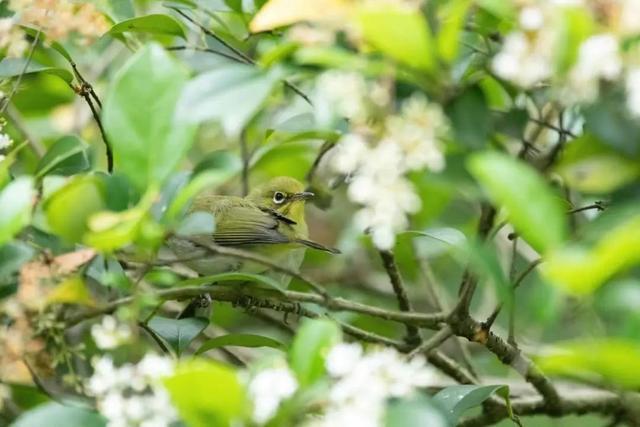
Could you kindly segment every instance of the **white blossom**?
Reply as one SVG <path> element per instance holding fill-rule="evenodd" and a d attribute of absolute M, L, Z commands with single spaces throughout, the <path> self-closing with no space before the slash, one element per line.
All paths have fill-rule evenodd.
<path fill-rule="evenodd" d="M 598 96 L 600 80 L 612 81 L 619 77 L 622 71 L 622 62 L 619 51 L 618 40 L 612 34 L 599 34 L 589 38 L 580 45 L 578 52 L 578 58 L 576 63 L 569 72 L 569 78 L 568 87 L 562 97 L 565 101 L 574 102 L 592 102 Z"/>
<path fill-rule="evenodd" d="M 0 162 L 4 161 L 6 158 L 6 156 L 5 155 L 1 155 L 0 153 Z"/>
<path fill-rule="evenodd" d="M 258 423 L 265 423 L 275 415 L 282 401 L 292 396 L 298 388 L 298 383 L 292 372 L 287 367 L 276 367 L 262 370 L 255 375 L 248 384 L 248 392 L 253 402 L 253 420 Z"/>
<path fill-rule="evenodd" d="M 367 353 L 363 352 L 361 345 L 357 344 L 338 344 L 331 349 L 326 359 L 326 369 L 335 380 L 329 392 L 329 403 L 324 413 L 319 417 L 307 423 L 307 427 L 325 427 L 341 425 L 356 425 L 364 427 L 377 427 L 382 425 L 386 402 L 390 398 L 408 396 L 418 388 L 433 384 L 435 377 L 435 371 L 427 366 L 423 358 L 416 358 L 409 360 L 393 349 L 381 348 Z"/>
<path fill-rule="evenodd" d="M 94 373 L 86 384 L 88 393 L 96 398 L 98 410 L 107 420 L 107 427 L 167 427 L 177 420 L 177 414 L 171 403 L 169 395 L 161 384 L 161 379 L 173 373 L 173 362 L 167 358 L 149 353 L 137 364 L 127 364 L 116 367 L 110 357 L 104 356 L 93 361 Z"/>
<path fill-rule="evenodd" d="M 13 142 L 11 138 L 5 133 L 0 133 L 0 149 L 4 149 L 9 148 L 12 144 Z"/>
<path fill-rule="evenodd" d="M 519 18 L 520 27 L 525 30 L 530 31 L 534 31 L 539 30 L 543 27 L 544 21 L 544 14 L 542 10 L 538 7 L 534 6 L 529 6 L 522 9 L 520 13 Z"/>
<path fill-rule="evenodd" d="M 356 72 L 351 72 L 333 70 L 322 73 L 318 78 L 315 89 L 314 102 L 316 117 L 319 123 L 329 123 L 335 118 L 345 118 L 355 122 L 364 122 L 367 116 L 367 84 L 362 75 Z"/>
<path fill-rule="evenodd" d="M 98 348 L 103 349 L 113 349 L 126 342 L 131 338 L 131 329 L 126 325 L 118 323 L 114 316 L 103 316 L 102 322 L 99 324 L 94 324 L 91 329 L 92 336 Z"/>
<path fill-rule="evenodd" d="M 635 68 L 628 71 L 626 78 L 626 85 L 627 107 L 633 116 L 640 117 L 640 68 Z"/>
<path fill-rule="evenodd" d="M 551 35 L 546 31 L 539 31 L 536 35 L 529 36 L 522 32 L 515 32 L 508 34 L 505 38 L 502 49 L 494 58 L 492 62 L 492 69 L 499 77 L 512 82 L 524 88 L 530 88 L 552 76 L 553 68 L 552 64 Z"/>
<path fill-rule="evenodd" d="M 640 12 L 640 0 L 620 0 L 621 8 L 619 15 L 619 30 L 626 35 L 635 35 L 640 33 Z"/>

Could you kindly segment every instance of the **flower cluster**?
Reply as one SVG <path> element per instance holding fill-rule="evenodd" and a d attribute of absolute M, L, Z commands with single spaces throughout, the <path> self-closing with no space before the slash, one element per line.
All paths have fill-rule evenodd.
<path fill-rule="evenodd" d="M 417 357 L 410 360 L 391 348 L 380 348 L 366 353 L 360 344 L 341 343 L 333 347 L 326 358 L 326 368 L 333 381 L 329 394 L 327 407 L 322 415 L 310 421 L 306 427 L 323 427 L 345 425 L 357 425 L 363 427 L 376 427 L 382 425 L 386 401 L 391 398 L 399 398 L 409 396 L 418 388 L 425 387 L 434 383 L 436 372 L 427 366 L 423 358 Z"/>
<path fill-rule="evenodd" d="M 546 2 L 525 1 L 519 12 L 517 29 L 506 35 L 501 49 L 492 60 L 492 67 L 496 75 L 525 89 L 529 89 L 548 82 L 557 83 L 556 98 L 565 105 L 594 102 L 599 95 L 601 83 L 622 81 L 626 89 L 628 110 L 635 115 L 640 117 L 640 86 L 639 82 L 640 68 L 635 60 L 637 49 L 633 43 L 623 52 L 622 45 L 640 33 L 640 20 L 636 19 L 640 11 L 640 0 L 619 0 L 607 2 L 555 1 Z M 576 22 L 581 22 L 582 28 L 592 28 L 592 32 L 581 38 L 575 59 L 567 54 L 575 46 L 565 46 L 568 40 L 567 33 Z"/>
<path fill-rule="evenodd" d="M 386 116 L 383 120 L 379 130 L 364 124 L 364 120 L 353 122 L 351 132 L 344 135 L 337 144 L 331 159 L 333 169 L 347 177 L 349 198 L 363 207 L 355 216 L 355 223 L 359 229 L 369 231 L 372 235 L 374 243 L 379 249 L 387 250 L 393 247 L 396 233 L 406 228 L 408 224 L 407 215 L 419 210 L 421 202 L 412 185 L 406 177 L 408 172 L 426 169 L 436 172 L 441 171 L 445 165 L 445 159 L 440 147 L 440 140 L 446 135 L 447 129 L 445 116 L 437 105 L 428 103 L 424 97 L 413 96 L 403 102 L 400 112 Z M 350 98 L 349 101 L 361 106 L 366 104 L 362 101 L 354 102 L 354 99 L 367 99 L 363 93 L 359 98 Z M 334 108 L 349 118 L 346 110 L 336 103 Z M 352 108 L 359 113 L 350 117 L 358 118 L 361 110 Z"/>
<path fill-rule="evenodd" d="M 28 47 L 28 44 L 24 37 L 24 33 L 16 21 L 13 17 L 0 18 L 0 49 L 5 51 L 7 57 L 20 57 Z"/>
<path fill-rule="evenodd" d="M 253 403 L 253 420 L 259 424 L 263 424 L 270 420 L 276 413 L 281 403 L 295 393 L 298 387 L 297 381 L 292 371 L 287 366 L 264 369 L 252 377 L 248 385 L 248 393 Z"/>
<path fill-rule="evenodd" d="M 12 138 L 8 134 L 4 132 L 5 121 L 2 118 L 0 121 L 0 151 L 5 152 L 12 146 L 13 142 Z M 0 154 L 0 161 L 4 160 L 5 156 L 4 154 Z M 4 98 L 4 94 L 0 93 L 0 100 Z"/>
<path fill-rule="evenodd" d="M 92 325 L 91 334 L 98 348 L 103 349 L 113 349 L 126 342 L 131 338 L 131 329 L 126 325 L 117 323 L 116 319 L 112 316 L 104 316 L 101 323 Z"/>
<path fill-rule="evenodd" d="M 169 395 L 162 385 L 161 379 L 171 375 L 174 370 L 174 365 L 171 359 L 149 353 L 136 364 L 125 364 L 116 368 L 111 357 L 105 356 L 93 361 L 94 373 L 86 385 L 87 391 L 96 398 L 98 409 L 108 421 L 108 427 L 159 427 L 168 426 L 178 419 L 177 413 L 171 403 Z"/>

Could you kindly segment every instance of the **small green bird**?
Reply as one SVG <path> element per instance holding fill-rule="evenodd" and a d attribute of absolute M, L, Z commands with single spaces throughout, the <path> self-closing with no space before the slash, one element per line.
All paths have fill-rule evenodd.
<path fill-rule="evenodd" d="M 330 248 L 308 239 L 308 229 L 305 219 L 305 202 L 314 195 L 304 190 L 303 184 L 291 177 L 277 177 L 255 188 L 244 198 L 231 196 L 203 195 L 195 198 L 189 212 L 203 211 L 212 214 L 215 218 L 216 226 L 213 235 L 199 235 L 192 238 L 194 242 L 213 243 L 222 246 L 234 247 L 250 251 L 268 258 L 275 263 L 289 269 L 297 271 L 303 260 L 306 247 L 333 253 L 339 253 L 338 249 Z M 266 273 L 284 285 L 288 284 L 290 279 L 286 274 L 269 271 L 268 267 L 230 257 L 220 256 L 206 257 L 206 252 L 191 241 L 179 238 L 171 238 L 168 245 L 178 257 L 189 257 L 198 258 L 184 263 L 199 274 L 208 275 L 231 271 L 239 271 L 259 274 Z M 199 258 L 198 253 L 204 256 Z"/>

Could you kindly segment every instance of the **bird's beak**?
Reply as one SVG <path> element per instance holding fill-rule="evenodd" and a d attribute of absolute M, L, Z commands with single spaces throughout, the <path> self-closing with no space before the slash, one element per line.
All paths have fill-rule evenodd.
<path fill-rule="evenodd" d="M 295 193 L 292 195 L 292 199 L 295 200 L 307 200 L 312 198 L 316 195 L 312 192 L 305 191 L 303 192 Z"/>

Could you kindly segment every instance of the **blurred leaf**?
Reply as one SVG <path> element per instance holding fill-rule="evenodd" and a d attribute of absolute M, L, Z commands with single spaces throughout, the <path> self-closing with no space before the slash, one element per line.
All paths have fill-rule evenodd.
<path fill-rule="evenodd" d="M 134 17 L 135 11 L 131 0 L 108 0 L 109 5 L 114 17 L 118 20 L 123 20 Z"/>
<path fill-rule="evenodd" d="M 468 168 L 474 176 L 485 188 L 493 200 L 506 208 L 509 215 L 509 220 L 514 226 L 518 233 L 539 252 L 545 252 L 560 245 L 564 241 L 566 234 L 566 212 L 560 197 L 555 195 L 543 179 L 534 169 L 522 162 L 496 152 L 484 152 L 472 155 L 468 163 Z"/>
<path fill-rule="evenodd" d="M 195 353 L 197 356 L 210 350 L 226 346 L 257 347 L 269 347 L 277 349 L 284 349 L 284 344 L 272 338 L 260 335 L 250 334 L 228 334 L 205 341 Z"/>
<path fill-rule="evenodd" d="M 8 184 L 0 193 L 0 232 L 0 245 L 9 241 L 30 222 L 32 214 L 32 206 L 36 194 L 32 178 L 27 176 L 21 176 Z"/>
<path fill-rule="evenodd" d="M 37 63 L 31 60 L 25 70 L 25 66 L 27 63 L 27 59 L 23 58 L 5 58 L 0 61 L 0 78 L 7 78 L 16 77 L 22 74 L 24 69 L 24 74 L 43 73 L 54 75 L 64 80 L 65 82 L 70 83 L 73 81 L 73 76 L 71 72 L 63 68 L 45 66 Z"/>
<path fill-rule="evenodd" d="M 40 33 L 39 39 L 45 46 L 49 46 L 60 54 L 71 64 L 73 61 L 69 53 L 65 47 L 60 43 L 54 40 L 46 39 L 44 34 L 39 29 L 26 26 L 21 26 L 25 32 L 27 34 L 35 38 L 36 34 Z M 68 80 L 69 82 L 72 80 Z"/>
<path fill-rule="evenodd" d="M 104 184 L 95 176 L 79 176 L 72 179 L 63 187 L 57 191 L 45 202 L 44 207 L 48 223 L 52 231 L 68 242 L 79 242 L 86 231 L 89 217 L 95 213 L 105 208 L 104 191 Z"/>
<path fill-rule="evenodd" d="M 15 242 L 11 242 L 0 246 L 0 284 L 5 279 L 19 271 L 20 268 L 23 264 L 31 259 L 35 253 L 35 250 L 30 246 L 22 242 L 17 241 Z"/>
<path fill-rule="evenodd" d="M 246 408 L 246 399 L 244 390 L 237 373 L 232 369 L 218 362 L 196 359 L 180 364 L 173 376 L 163 381 L 181 418 L 190 427 L 225 427 L 234 425 L 245 416 Z"/>
<path fill-rule="evenodd" d="M 440 12 L 444 16 L 441 16 L 441 26 L 437 36 L 437 44 L 440 57 L 447 63 L 453 62 L 456 58 L 461 45 L 460 40 L 460 36 L 464 28 L 465 20 L 470 7 L 474 3 L 470 0 L 455 0 L 442 4 Z"/>
<path fill-rule="evenodd" d="M 269 30 L 302 21 L 310 21 L 326 19 L 327 16 L 338 17 L 345 15 L 348 10 L 348 4 L 342 0 L 318 0 L 307 2 L 308 1 L 286 0 L 269 0 L 256 14 L 250 24 L 250 30 L 255 33 Z"/>
<path fill-rule="evenodd" d="M 640 388 L 640 345 L 634 341 L 610 339 L 595 339 L 570 342 L 559 343 L 547 349 L 535 358 L 538 367 L 546 373 L 573 377 L 591 382 L 604 382 L 632 389 Z"/>
<path fill-rule="evenodd" d="M 505 385 L 489 385 L 485 386 L 471 385 L 457 385 L 447 387 L 438 392 L 433 398 L 449 415 L 456 424 L 463 413 L 469 409 L 480 405 L 495 393 L 499 395 L 505 399 L 510 417 L 513 418 L 513 415 L 509 400 L 509 387 Z"/>
<path fill-rule="evenodd" d="M 557 172 L 563 177 L 572 189 L 588 193 L 606 193 L 632 181 L 640 175 L 640 162 L 631 160 L 627 157 L 618 153 L 611 148 L 605 145 L 592 135 L 585 134 L 573 140 L 566 147 L 559 162 L 556 167 Z M 616 173 L 611 173 L 614 169 Z"/>
<path fill-rule="evenodd" d="M 207 212 L 197 211 L 188 214 L 180 223 L 175 231 L 176 236 L 186 237 L 196 235 L 212 235 L 215 230 L 215 219 L 213 215 Z"/>
<path fill-rule="evenodd" d="M 217 283 L 238 281 L 242 282 L 257 283 L 265 285 L 280 292 L 284 292 L 285 290 L 281 284 L 272 278 L 266 275 L 237 272 L 229 272 L 212 275 L 204 276 L 183 280 L 177 285 L 182 286 L 213 285 Z"/>
<path fill-rule="evenodd" d="M 179 319 L 175 319 L 158 316 L 154 316 L 148 323 L 149 328 L 168 343 L 179 357 L 189 345 L 209 324 L 209 320 L 204 318 L 194 317 Z"/>
<path fill-rule="evenodd" d="M 503 113 L 501 112 L 496 115 L 494 124 L 495 130 L 513 138 L 521 139 L 523 137 L 525 126 L 527 125 L 529 118 L 528 112 L 524 109 L 519 109 L 515 108 Z"/>
<path fill-rule="evenodd" d="M 149 44 L 136 53 L 118 72 L 106 98 L 103 113 L 104 126 L 114 151 L 115 169 L 123 173 L 143 192 L 149 184 L 160 184 L 168 177 L 181 160 L 184 154 L 192 144 L 195 130 L 193 126 L 174 122 L 174 109 L 179 95 L 187 79 L 187 72 L 157 44 Z"/>
<path fill-rule="evenodd" d="M 512 291 L 511 293 L 512 286 L 505 274 L 496 249 L 491 242 L 484 242 L 476 240 L 469 240 L 461 249 L 458 254 L 461 258 L 460 265 L 465 265 L 469 264 L 471 269 L 478 275 L 491 280 L 496 289 L 497 294 L 500 300 L 507 306 L 511 305 Z"/>
<path fill-rule="evenodd" d="M 70 175 L 90 169 L 90 165 L 87 153 L 88 146 L 78 138 L 70 135 L 71 136 L 65 136 L 57 140 L 40 160 L 36 169 L 36 177 L 41 177 L 48 174 Z"/>
<path fill-rule="evenodd" d="M 630 114 L 625 102 L 624 94 L 612 90 L 603 93 L 599 99 L 593 104 L 584 109 L 585 125 L 585 130 L 596 136 L 603 144 L 607 145 L 622 154 L 635 157 L 637 159 L 640 155 L 640 123 L 634 118 Z"/>
<path fill-rule="evenodd" d="M 362 6 L 358 13 L 358 21 L 364 39 L 373 46 L 391 58 L 399 62 L 424 71 L 433 71 L 436 65 L 435 52 L 435 45 L 426 20 L 420 11 L 416 10 L 387 6 L 369 6 Z"/>
<path fill-rule="evenodd" d="M 488 140 L 491 129 L 491 115 L 489 110 L 482 90 L 478 86 L 474 86 L 464 91 L 460 96 L 456 98 L 446 107 L 446 111 L 453 125 L 455 139 L 463 145 L 470 148 L 481 148 L 487 145 Z"/>
<path fill-rule="evenodd" d="M 106 421 L 101 415 L 91 410 L 75 406 L 62 405 L 56 402 L 49 402 L 38 406 L 20 415 L 16 421 L 10 427 L 39 427 L 43 426 L 54 427 L 106 427 Z"/>
<path fill-rule="evenodd" d="M 193 176 L 195 176 L 202 172 L 209 170 L 218 170 L 227 171 L 229 174 L 229 178 L 234 174 L 240 172 L 242 169 L 242 162 L 238 155 L 226 150 L 217 150 L 206 154 L 196 165 L 193 170 Z"/>
<path fill-rule="evenodd" d="M 549 281 L 556 286 L 565 291 L 576 295 L 585 295 L 590 294 L 617 273 L 639 263 L 640 262 L 640 214 L 629 218 L 625 218 L 613 227 L 598 241 L 590 248 L 575 246 L 564 247 L 550 253 L 547 260 L 542 266 L 542 270 Z"/>
<path fill-rule="evenodd" d="M 440 228 L 430 228 L 423 231 L 410 230 L 399 234 L 406 234 L 410 236 L 423 237 L 425 239 L 416 239 L 415 242 L 416 249 L 420 257 L 429 258 L 448 252 L 454 249 L 463 247 L 466 242 L 466 236 L 456 228 L 442 227 Z"/>
<path fill-rule="evenodd" d="M 281 75 L 275 68 L 266 72 L 250 65 L 232 63 L 202 74 L 189 81 L 180 95 L 176 109 L 176 115 L 179 121 L 186 123 L 199 123 L 213 119 L 220 121 L 223 128 L 229 136 L 236 137 L 255 114 L 271 92 L 276 83 L 280 80 Z"/>
<path fill-rule="evenodd" d="M 132 18 L 118 23 L 111 27 L 107 34 L 114 35 L 120 34 L 126 32 L 134 32 L 175 36 L 186 39 L 184 31 L 180 23 L 171 16 L 162 14 L 153 14 Z"/>
<path fill-rule="evenodd" d="M 581 7 L 568 5 L 558 9 L 556 18 L 557 20 L 556 28 L 558 32 L 558 42 L 553 45 L 557 71 L 561 74 L 566 73 L 577 60 L 579 50 L 577 47 L 581 45 L 583 41 L 593 34 L 594 24 L 590 12 Z"/>
<path fill-rule="evenodd" d="M 89 306 L 94 306 L 95 302 L 90 294 L 84 281 L 79 276 L 73 276 L 66 279 L 55 287 L 47 296 L 47 304 L 77 304 Z"/>
<path fill-rule="evenodd" d="M 416 396 L 399 400 L 393 400 L 387 406 L 384 424 L 385 427 L 408 427 L 410 426 L 447 427 L 452 425 L 447 418 L 447 417 L 438 406 L 434 404 L 432 400 L 423 395 L 416 395 Z"/>
<path fill-rule="evenodd" d="M 313 320 L 306 320 L 298 330 L 290 348 L 289 355 L 289 360 L 291 368 L 296 375 L 299 382 L 302 386 L 308 386 L 314 383 L 321 378 L 325 371 L 325 360 L 328 350 L 341 340 L 341 329 L 333 322 L 326 319 L 315 319 Z"/>

